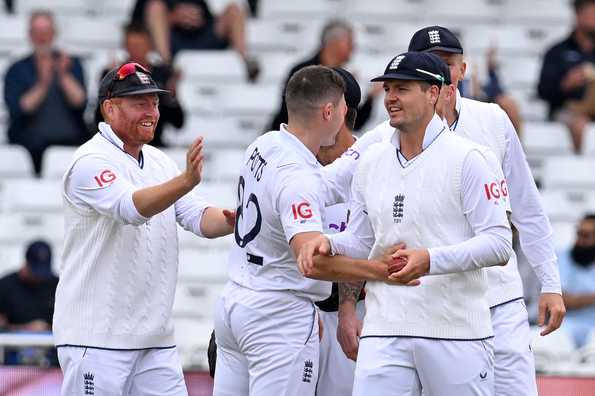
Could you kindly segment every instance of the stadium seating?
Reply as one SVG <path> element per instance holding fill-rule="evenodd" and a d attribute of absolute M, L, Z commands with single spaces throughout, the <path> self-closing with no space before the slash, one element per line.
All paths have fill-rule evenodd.
<path fill-rule="evenodd" d="M 3 183 L 5 192 L 2 201 L 3 213 L 61 213 L 63 208 L 61 183 L 58 181 L 27 179 L 16 179 L 12 180 L 8 180 Z"/>
<path fill-rule="evenodd" d="M 240 166 L 243 160 L 243 150 L 222 149 L 214 153 L 210 161 L 205 165 L 204 170 L 205 178 L 215 181 L 233 183 L 238 181 Z"/>
<path fill-rule="evenodd" d="M 12 271 L 16 271 L 20 268 L 23 263 L 25 251 L 25 247 L 19 243 L 20 244 L 0 245 L 0 277 L 1 277 Z M 5 232 L 0 228 L 0 236 Z"/>
<path fill-rule="evenodd" d="M 58 180 L 62 178 L 68 167 L 73 160 L 73 157 L 76 147 L 66 146 L 50 146 L 44 154 L 42 165 L 42 177 L 45 179 L 56 179 Z"/>
<path fill-rule="evenodd" d="M 178 275 L 179 279 L 185 282 L 194 282 L 217 283 L 224 283 L 227 279 L 227 271 L 228 249 L 215 250 L 181 249 L 179 255 L 179 266 Z"/>
<path fill-rule="evenodd" d="M 577 157 L 548 157 L 545 161 L 543 172 L 543 183 L 545 188 L 550 189 L 560 189 L 564 188 L 574 190 L 581 190 L 583 191 L 595 189 L 595 179 L 592 174 L 595 170 L 595 158 Z"/>
<path fill-rule="evenodd" d="M 533 340 L 531 345 L 535 358 L 535 364 L 537 372 L 550 372 L 557 369 L 560 362 L 569 362 L 575 365 L 578 361 L 577 351 L 569 334 L 563 329 L 559 329 L 545 337 L 538 335 L 541 330 L 537 327 L 532 328 Z"/>
<path fill-rule="evenodd" d="M 33 172 L 33 165 L 28 151 L 21 146 L 13 145 L 0 145 L 0 180 L 4 180 L 7 178 L 23 178 L 32 176 Z"/>
<path fill-rule="evenodd" d="M 543 157 L 555 155 L 570 155 L 572 152 L 572 145 L 569 133 L 566 127 L 562 123 L 546 122 L 525 122 L 523 129 L 522 139 L 527 156 L 538 156 Z"/>
<path fill-rule="evenodd" d="M 575 221 L 552 221 L 551 224 L 553 232 L 554 242 L 556 250 L 559 251 L 566 249 L 572 246 L 575 240 L 575 236 L 577 224 Z"/>
<path fill-rule="evenodd" d="M 201 80 L 205 81 L 222 83 L 238 81 L 243 81 L 245 78 L 245 71 L 243 62 L 240 56 L 235 52 L 231 50 L 219 51 L 193 51 L 185 50 L 176 55 L 175 66 L 181 70 L 185 78 L 197 81 Z"/>
<path fill-rule="evenodd" d="M 573 200 L 570 194 L 563 190 L 546 190 L 541 193 L 542 200 L 546 213 L 551 221 L 556 221 L 571 222 L 576 221 L 581 217 L 583 210 L 583 204 L 581 201 Z"/>
<path fill-rule="evenodd" d="M 62 213 L 9 213 L 3 212 L 0 216 L 0 245 L 14 245 L 36 239 L 40 238 L 55 244 L 61 244 L 63 240 L 64 230 L 64 217 Z"/>

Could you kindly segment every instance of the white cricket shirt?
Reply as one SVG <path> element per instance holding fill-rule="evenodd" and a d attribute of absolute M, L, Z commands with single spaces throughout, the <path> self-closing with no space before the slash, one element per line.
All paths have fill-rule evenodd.
<path fill-rule="evenodd" d="M 62 266 L 56 296 L 53 330 L 57 345 L 71 345 L 117 349 L 138 349 L 174 346 L 172 311 L 177 279 L 178 248 L 176 223 L 200 236 L 200 222 L 205 208 L 209 205 L 190 192 L 161 213 L 147 219 L 140 215 L 132 202 L 133 191 L 162 183 L 178 175 L 180 171 L 172 160 L 159 150 L 149 145 L 144 145 L 140 162 L 124 151 L 123 143 L 107 124 L 99 123 L 99 132 L 75 152 L 73 160 L 63 178 L 64 192 L 65 236 Z"/>
<path fill-rule="evenodd" d="M 245 152 L 238 188 L 238 205 L 236 216 L 235 242 L 231 249 L 229 260 L 229 275 L 231 280 L 244 287 L 257 291 L 285 291 L 316 301 L 323 300 L 329 296 L 331 289 L 331 283 L 306 278 L 300 273 L 289 244 L 292 238 L 297 234 L 307 232 L 322 232 L 324 221 L 323 216 L 327 194 L 327 188 L 321 175 L 321 166 L 312 152 L 296 137 L 286 130 L 286 126 L 282 125 L 281 130 L 268 132 L 254 141 Z"/>

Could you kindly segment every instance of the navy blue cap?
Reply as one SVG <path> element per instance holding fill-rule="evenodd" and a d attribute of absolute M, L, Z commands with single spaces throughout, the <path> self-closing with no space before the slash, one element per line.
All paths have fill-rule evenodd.
<path fill-rule="evenodd" d="M 431 59 L 432 62 L 436 63 L 436 65 L 441 71 L 441 73 L 444 77 L 444 84 L 449 85 L 452 83 L 451 80 L 450 70 L 448 65 L 443 59 L 436 55 L 432 53 L 428 52 L 427 55 L 429 55 Z"/>
<path fill-rule="evenodd" d="M 348 71 L 342 68 L 338 67 L 334 67 L 333 70 L 337 72 L 343 79 L 345 84 L 345 92 L 344 94 L 347 106 L 357 110 L 361 100 L 361 89 L 357 81 L 352 74 Z"/>
<path fill-rule="evenodd" d="M 463 54 L 463 49 L 461 44 L 455 34 L 445 27 L 436 25 L 419 29 L 412 37 L 409 44 L 408 51 L 418 51 L 422 52 L 431 51 L 441 51 L 459 54 Z"/>
<path fill-rule="evenodd" d="M 49 244 L 41 240 L 32 242 L 27 248 L 25 256 L 28 268 L 33 275 L 40 278 L 48 278 L 54 276 L 51 268 L 52 254 Z"/>
<path fill-rule="evenodd" d="M 134 63 L 127 63 L 111 70 L 101 79 L 98 95 L 100 104 L 105 100 L 110 98 L 145 94 L 155 93 L 159 94 L 168 93 L 170 92 L 160 88 L 152 77 L 150 72 L 140 64 Z"/>
<path fill-rule="evenodd" d="M 390 61 L 385 70 L 384 74 L 373 79 L 370 81 L 405 80 L 409 80 L 424 81 L 433 84 L 441 85 L 445 83 L 446 77 L 448 75 L 436 60 L 437 56 L 432 54 L 419 52 L 406 52 L 396 56 Z"/>

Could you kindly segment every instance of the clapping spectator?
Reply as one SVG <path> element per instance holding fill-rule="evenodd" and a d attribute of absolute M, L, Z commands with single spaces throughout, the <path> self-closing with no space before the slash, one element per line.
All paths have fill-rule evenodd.
<path fill-rule="evenodd" d="M 32 13 L 29 24 L 29 36 L 33 49 L 33 53 L 11 65 L 6 73 L 4 88 L 4 98 L 9 111 L 10 121 L 8 132 L 9 143 L 23 145 L 31 154 L 36 174 L 40 174 L 43 154 L 48 145 L 81 145 L 89 136 L 83 118 L 83 114 L 86 104 L 86 94 L 82 67 L 79 59 L 57 49 L 54 42 L 56 31 L 52 13 L 45 11 L 37 11 Z"/>

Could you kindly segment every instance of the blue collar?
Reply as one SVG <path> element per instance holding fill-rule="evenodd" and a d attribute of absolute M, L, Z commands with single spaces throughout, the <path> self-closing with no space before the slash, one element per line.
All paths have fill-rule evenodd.
<path fill-rule="evenodd" d="M 130 156 L 130 157 L 136 161 L 137 160 L 124 150 L 124 144 L 123 142 L 112 129 L 110 125 L 104 122 L 100 122 L 98 126 L 99 131 L 100 135 L 113 145 L 115 146 L 123 152 Z M 137 161 L 140 168 L 143 169 L 144 165 L 144 156 L 142 150 L 141 150 L 138 161 Z"/>
<path fill-rule="evenodd" d="M 434 114 L 430 122 L 426 128 L 422 145 L 422 152 L 434 142 L 443 131 L 448 130 L 448 126 L 444 122 L 437 114 Z M 400 150 L 400 146 L 399 131 L 395 129 L 395 132 L 391 138 L 391 143 L 395 146 L 398 160 L 401 166 L 404 168 L 410 165 L 413 161 L 419 157 L 419 154 L 409 160 L 404 157 Z"/>

